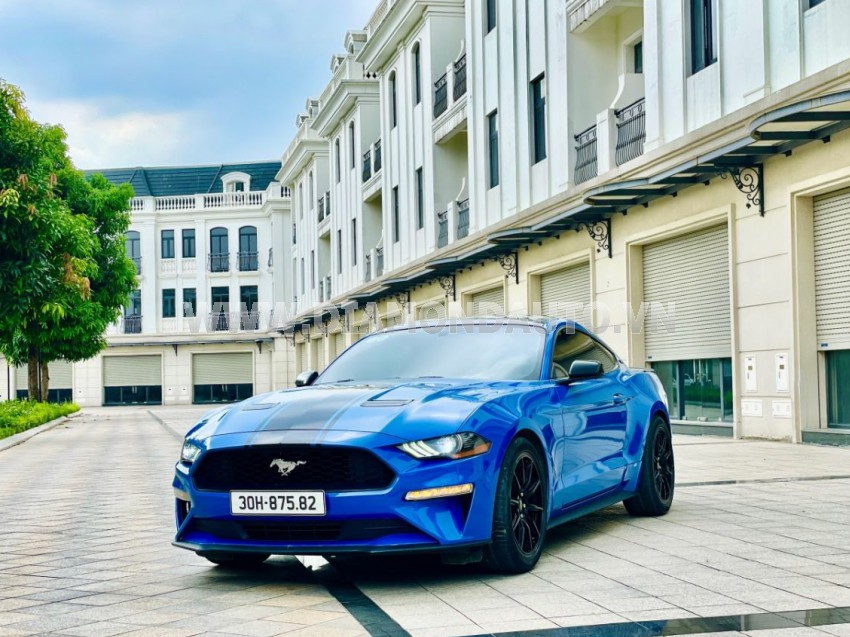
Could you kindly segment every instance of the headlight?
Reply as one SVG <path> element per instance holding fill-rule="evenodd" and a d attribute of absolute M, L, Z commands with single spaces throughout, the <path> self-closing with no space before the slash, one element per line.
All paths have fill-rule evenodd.
<path fill-rule="evenodd" d="M 429 439 L 405 443 L 397 446 L 398 448 L 413 457 L 419 459 L 459 459 L 479 455 L 487 452 L 491 445 L 490 441 L 476 434 L 467 432 Z"/>
<path fill-rule="evenodd" d="M 185 440 L 181 452 L 181 462 L 188 464 L 192 464 L 200 454 L 202 450 L 201 446 L 196 442 L 189 440 Z"/>

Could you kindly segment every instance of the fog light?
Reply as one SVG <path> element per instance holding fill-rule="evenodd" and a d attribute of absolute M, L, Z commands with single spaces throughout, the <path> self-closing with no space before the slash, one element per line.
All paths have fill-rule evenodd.
<path fill-rule="evenodd" d="M 408 501 L 417 501 L 448 497 L 469 494 L 473 492 L 473 484 L 469 483 L 457 485 L 413 491 L 408 492 L 404 498 Z"/>

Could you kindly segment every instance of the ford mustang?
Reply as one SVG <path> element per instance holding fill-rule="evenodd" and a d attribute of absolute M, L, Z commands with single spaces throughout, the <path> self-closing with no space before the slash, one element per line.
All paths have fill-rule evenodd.
<path fill-rule="evenodd" d="M 176 546 L 191 550 L 217 564 L 240 568 L 259 564 L 273 554 L 336 554 L 435 551 L 454 563 L 484 560 L 498 572 L 517 573 L 532 569 L 540 557 L 549 528 L 621 501 L 632 515 L 664 515 L 671 506 L 674 489 L 674 459 L 665 392 L 653 371 L 629 368 L 598 337 L 571 321 L 542 319 L 467 319 L 389 328 L 358 340 L 318 375 L 308 371 L 298 376 L 296 388 L 266 394 L 220 409 L 202 418 L 186 435 L 173 483 L 176 499 Z"/>

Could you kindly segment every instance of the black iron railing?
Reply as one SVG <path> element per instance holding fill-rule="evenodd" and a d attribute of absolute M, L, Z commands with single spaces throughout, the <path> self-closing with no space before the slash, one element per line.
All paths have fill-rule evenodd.
<path fill-rule="evenodd" d="M 242 331 L 255 331 L 259 329 L 259 314 L 255 311 L 246 311 L 240 313 L 240 323 Z"/>
<path fill-rule="evenodd" d="M 372 176 L 372 168 L 371 151 L 367 151 L 367 152 L 363 154 L 362 165 L 362 181 L 367 182 Z"/>
<path fill-rule="evenodd" d="M 456 233 L 457 238 L 461 239 L 468 236 L 470 223 L 469 212 L 469 199 L 457 202 L 458 210 L 458 219 Z"/>
<path fill-rule="evenodd" d="M 295 244 L 297 243 L 297 227 L 296 223 L 292 223 L 292 243 Z"/>
<path fill-rule="evenodd" d="M 375 174 L 381 171 L 382 167 L 382 146 L 381 141 L 379 138 L 374 145 L 374 163 L 373 170 Z"/>
<path fill-rule="evenodd" d="M 140 334 L 142 331 L 142 315 L 130 315 L 123 318 L 123 334 Z"/>
<path fill-rule="evenodd" d="M 576 163 L 574 173 L 574 179 L 575 183 L 581 183 L 597 176 L 597 130 L 595 125 L 575 136 L 576 147 Z"/>
<path fill-rule="evenodd" d="M 371 281 L 372 277 L 371 269 L 372 261 L 370 253 L 366 253 L 364 259 L 365 277 L 365 282 Z"/>
<path fill-rule="evenodd" d="M 273 267 L 273 248 L 269 248 L 267 266 L 269 267 Z"/>
<path fill-rule="evenodd" d="M 454 77 L 453 96 L 455 101 L 457 100 L 465 94 L 467 90 L 467 79 L 466 54 L 465 54 L 454 63 Z"/>
<path fill-rule="evenodd" d="M 645 99 L 643 98 L 616 112 L 617 122 L 617 140 L 615 154 L 615 161 L 618 166 L 638 157 L 643 154 L 646 135 L 646 126 Z"/>
<path fill-rule="evenodd" d="M 325 201 L 324 197 L 319 197 L 317 204 L 317 208 L 318 222 L 322 222 L 325 217 Z"/>
<path fill-rule="evenodd" d="M 249 251 L 247 252 L 240 252 L 237 254 L 238 266 L 239 271 L 245 272 L 248 271 L 258 271 L 258 252 L 254 251 Z"/>
<path fill-rule="evenodd" d="M 376 248 L 376 276 L 378 277 L 382 276 L 384 268 L 384 255 L 383 248 Z"/>
<path fill-rule="evenodd" d="M 434 84 L 434 118 L 438 117 L 448 109 L 448 97 L 447 74 L 443 74 Z"/>
<path fill-rule="evenodd" d="M 217 312 L 211 312 L 208 317 L 208 331 L 229 331 L 230 327 L 230 316 L 228 312 L 222 310 Z"/>
<path fill-rule="evenodd" d="M 437 245 L 438 249 L 444 247 L 448 244 L 448 211 L 437 212 L 437 226 L 438 230 Z"/>
<path fill-rule="evenodd" d="M 331 192 L 326 190 L 325 197 L 325 216 L 328 217 L 331 215 Z"/>
<path fill-rule="evenodd" d="M 134 264 L 137 274 L 141 274 L 142 268 L 142 261 L 140 256 L 136 256 L 138 257 L 131 257 L 131 260 Z"/>
<path fill-rule="evenodd" d="M 208 255 L 208 272 L 229 272 L 230 269 L 229 252 L 223 253 L 212 253 Z"/>

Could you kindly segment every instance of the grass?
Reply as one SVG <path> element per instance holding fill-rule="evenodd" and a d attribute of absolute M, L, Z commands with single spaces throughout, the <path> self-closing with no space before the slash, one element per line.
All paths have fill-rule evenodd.
<path fill-rule="evenodd" d="M 52 420 L 78 411 L 79 407 L 73 403 L 54 404 L 25 401 L 7 401 L 0 404 L 0 439 L 8 437 L 36 427 Z"/>

